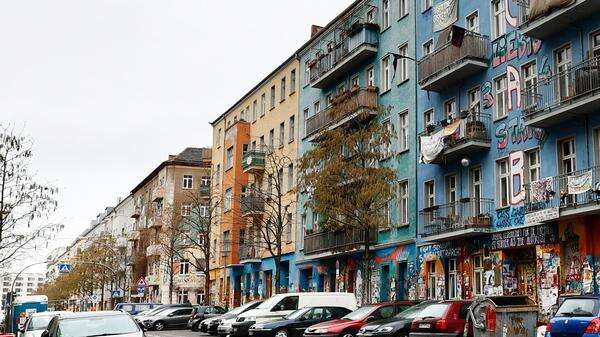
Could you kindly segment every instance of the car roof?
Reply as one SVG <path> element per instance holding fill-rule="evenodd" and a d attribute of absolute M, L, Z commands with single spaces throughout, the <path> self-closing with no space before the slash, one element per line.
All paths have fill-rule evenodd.
<path fill-rule="evenodd" d="M 61 316 L 60 319 L 72 319 L 90 317 L 98 317 L 119 316 L 129 316 L 128 314 L 120 311 L 91 311 L 89 312 L 78 312 L 69 314 L 65 316 Z"/>
<path fill-rule="evenodd" d="M 44 312 L 40 312 L 32 313 L 31 316 L 34 317 L 53 316 L 59 315 L 63 315 L 72 314 L 72 312 L 70 311 L 46 311 Z"/>

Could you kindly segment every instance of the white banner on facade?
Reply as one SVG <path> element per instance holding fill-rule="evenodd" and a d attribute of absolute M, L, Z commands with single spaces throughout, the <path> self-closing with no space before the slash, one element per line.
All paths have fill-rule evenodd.
<path fill-rule="evenodd" d="M 443 30 L 448 27 L 454 24 L 458 19 L 458 0 L 444 0 L 438 4 L 433 7 L 433 31 L 435 32 Z"/>
<path fill-rule="evenodd" d="M 578 175 L 569 176 L 567 177 L 568 193 L 571 194 L 579 194 L 584 193 L 588 191 L 592 188 L 592 171 L 590 170 Z"/>
<path fill-rule="evenodd" d="M 558 219 L 559 215 L 559 207 L 552 207 L 525 214 L 525 225 L 529 226 L 543 223 L 549 221 L 553 220 Z"/>

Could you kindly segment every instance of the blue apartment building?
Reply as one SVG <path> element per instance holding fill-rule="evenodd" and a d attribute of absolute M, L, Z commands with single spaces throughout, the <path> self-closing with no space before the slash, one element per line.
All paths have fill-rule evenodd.
<path fill-rule="evenodd" d="M 600 239 L 597 216 L 600 211 L 600 145 L 600 4 L 598 0 L 578 0 L 551 5 L 547 1 L 524 0 L 416 0 L 416 68 L 418 84 L 416 114 L 418 152 L 417 181 L 418 234 L 416 251 L 417 285 L 416 299 L 470 298 L 480 295 L 526 295 L 535 300 L 542 315 L 552 314 L 559 297 L 567 294 L 598 293 L 600 289 L 600 249 L 593 243 Z"/>
<path fill-rule="evenodd" d="M 354 2 L 325 27 L 316 27 L 310 40 L 298 52 L 301 77 L 299 112 L 301 121 L 299 130 L 302 141 L 299 147 L 299 157 L 318 140 L 318 133 L 329 128 L 344 127 L 345 123 L 364 114 L 368 114 L 382 123 L 391 126 L 398 132 L 398 137 L 392 146 L 392 155 L 380 164 L 394 168 L 398 172 L 396 181 L 392 182 L 399 198 L 389 206 L 389 226 L 372 233 L 375 242 L 371 248 L 375 256 L 371 280 L 365 280 L 361 274 L 363 233 L 339 233 L 324 231 L 319 225 L 319 217 L 305 205 L 308 195 L 298 193 L 297 217 L 299 224 L 297 230 L 298 242 L 295 261 L 298 269 L 298 290 L 303 291 L 354 291 L 361 302 L 361 286 L 370 281 L 372 302 L 415 297 L 417 276 L 415 236 L 417 223 L 416 202 L 416 163 L 417 151 L 415 131 L 416 65 L 405 58 L 399 59 L 394 69 L 394 53 L 415 59 L 415 10 L 413 1 L 384 0 L 360 1 Z M 334 120 L 328 112 L 330 105 L 347 104 L 349 110 Z"/>

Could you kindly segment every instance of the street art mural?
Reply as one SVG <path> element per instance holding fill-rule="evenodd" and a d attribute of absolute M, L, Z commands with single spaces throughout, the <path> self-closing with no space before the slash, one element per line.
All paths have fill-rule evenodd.
<path fill-rule="evenodd" d="M 507 229 L 512 227 L 516 227 L 524 224 L 525 210 L 525 206 L 515 206 L 497 210 L 495 219 L 494 224 L 495 229 Z"/>
<path fill-rule="evenodd" d="M 518 30 L 514 30 L 497 39 L 492 42 L 492 47 L 491 64 L 493 68 L 495 68 L 509 61 L 516 60 L 534 55 L 538 53 L 542 46 L 542 41 L 538 39 L 532 38 L 521 34 Z"/>
<path fill-rule="evenodd" d="M 537 295 L 540 315 L 545 318 L 550 318 L 555 313 L 559 290 L 559 268 L 560 264 L 559 249 L 559 245 L 542 245 L 537 247 L 537 257 L 538 293 Z"/>
<path fill-rule="evenodd" d="M 509 144 L 516 145 L 524 143 L 530 140 L 536 140 L 540 146 L 543 146 L 548 137 L 548 135 L 544 129 L 525 126 L 522 116 L 516 116 L 505 122 L 499 123 L 496 129 L 495 134 L 497 140 L 496 144 L 498 149 L 502 150 L 506 149 Z"/>

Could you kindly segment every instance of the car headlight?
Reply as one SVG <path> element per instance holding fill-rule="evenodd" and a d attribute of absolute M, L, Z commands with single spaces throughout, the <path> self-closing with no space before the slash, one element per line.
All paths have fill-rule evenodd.
<path fill-rule="evenodd" d="M 328 332 L 328 329 L 326 328 L 316 328 L 318 329 L 314 329 L 312 332 L 316 334 L 324 334 Z"/>
<path fill-rule="evenodd" d="M 247 317 L 246 316 L 245 321 L 249 322 L 247 321 L 252 322 L 256 322 L 256 317 L 254 316 L 252 317 Z"/>
<path fill-rule="evenodd" d="M 393 327 L 383 327 L 379 328 L 375 331 L 381 333 L 385 333 L 393 331 Z"/>

